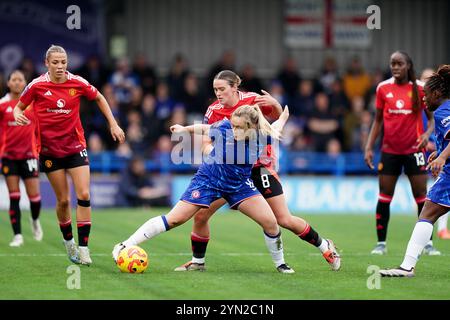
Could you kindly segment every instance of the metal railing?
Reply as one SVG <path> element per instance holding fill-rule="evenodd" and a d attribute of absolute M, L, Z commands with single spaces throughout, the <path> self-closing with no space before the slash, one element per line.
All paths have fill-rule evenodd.
<path fill-rule="evenodd" d="M 327 174 L 339 176 L 350 174 L 374 174 L 377 172 L 369 169 L 365 163 L 363 153 L 359 152 L 341 153 L 337 155 L 329 155 L 324 153 L 308 152 L 295 152 L 283 150 L 280 153 L 278 171 L 283 174 L 294 174 L 298 173 L 307 174 Z M 127 165 L 129 158 L 117 155 L 113 152 L 104 152 L 96 154 L 89 154 L 91 171 L 98 173 L 107 174 L 119 172 Z M 164 153 L 153 159 L 146 159 L 146 167 L 147 171 L 159 173 L 184 173 L 195 172 L 199 165 L 183 164 L 174 164 L 171 159 L 170 153 Z M 379 155 L 377 153 L 374 163 L 378 162 Z"/>

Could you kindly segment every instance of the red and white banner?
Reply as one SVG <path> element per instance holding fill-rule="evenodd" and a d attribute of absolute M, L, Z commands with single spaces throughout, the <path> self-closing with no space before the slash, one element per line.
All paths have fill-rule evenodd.
<path fill-rule="evenodd" d="M 367 27 L 366 23 L 368 16 L 366 12 L 367 8 L 370 4 L 370 0 L 285 0 L 285 42 L 288 47 L 295 48 L 320 48 L 341 47 L 366 48 L 371 45 L 371 32 Z"/>

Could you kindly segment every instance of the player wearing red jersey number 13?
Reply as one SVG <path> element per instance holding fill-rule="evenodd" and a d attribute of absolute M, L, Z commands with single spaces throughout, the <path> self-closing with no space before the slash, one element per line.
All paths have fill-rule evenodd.
<path fill-rule="evenodd" d="M 406 52 L 396 51 L 391 55 L 390 62 L 391 71 L 393 77 L 379 84 L 376 93 L 376 116 L 370 132 L 365 150 L 365 160 L 369 167 L 373 169 L 373 146 L 383 126 L 383 137 L 381 149 L 381 157 L 378 167 L 380 192 L 376 209 L 376 227 L 378 242 L 371 253 L 381 255 L 387 253 L 386 241 L 388 224 L 390 215 L 390 205 L 399 175 L 404 171 L 410 181 L 414 197 L 418 207 L 419 215 L 425 202 L 426 196 L 427 175 L 424 149 L 434 128 L 434 120 L 430 111 L 424 110 L 428 120 L 428 128 L 426 132 L 423 131 L 423 112 L 425 106 L 422 100 L 424 95 L 423 90 L 423 83 L 416 79 L 412 60 Z M 431 239 L 425 251 L 426 254 L 435 255 L 441 254 L 432 245 Z"/>
<path fill-rule="evenodd" d="M 40 143 L 40 161 L 42 169 L 47 175 L 57 198 L 56 212 L 69 258 L 72 262 L 88 265 L 92 263 L 88 247 L 88 242 L 91 225 L 91 212 L 89 187 L 90 179 L 89 164 L 84 134 L 79 115 L 80 103 L 80 97 L 84 96 L 91 100 L 95 100 L 108 122 L 112 136 L 115 141 L 124 142 L 125 136 L 123 131 L 118 125 L 112 114 L 110 107 L 101 93 L 84 79 L 67 71 L 68 57 L 63 47 L 53 45 L 46 51 L 45 62 L 48 72 L 35 79 L 27 86 L 14 110 L 15 121 L 20 125 L 26 124 L 28 120 L 23 112 L 26 106 L 32 102 L 34 106 L 33 110 L 36 117 Z M 77 207 L 76 211 L 79 248 L 73 239 L 67 173 L 71 176 L 77 198 Z"/>

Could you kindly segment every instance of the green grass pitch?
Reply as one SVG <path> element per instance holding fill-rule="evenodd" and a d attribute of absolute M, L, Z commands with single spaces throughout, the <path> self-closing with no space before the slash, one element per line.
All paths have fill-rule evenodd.
<path fill-rule="evenodd" d="M 400 264 L 416 219 L 413 215 L 395 215 L 391 217 L 388 238 L 388 254 L 384 256 L 373 256 L 369 253 L 376 241 L 373 215 L 312 215 L 304 216 L 321 235 L 333 239 L 341 251 L 342 261 L 341 271 L 333 273 L 316 248 L 304 242 L 287 230 L 283 230 L 283 236 L 286 260 L 297 273 L 291 275 L 277 273 L 265 246 L 262 231 L 258 225 L 238 212 L 218 213 L 211 221 L 212 238 L 208 246 L 206 272 L 173 272 L 174 268 L 190 259 L 190 239 L 191 221 L 182 226 L 142 244 L 149 255 L 149 267 L 144 274 L 122 274 L 114 264 L 110 254 L 114 244 L 126 238 L 150 217 L 166 213 L 167 210 L 112 209 L 94 211 L 90 247 L 94 263 L 91 267 L 80 266 L 80 289 L 69 289 L 67 285 L 68 278 L 72 275 L 67 268 L 71 265 L 66 256 L 55 214 L 51 211 L 44 211 L 41 216 L 45 239 L 40 244 L 32 239 L 28 212 L 22 212 L 22 227 L 26 245 L 19 248 L 11 248 L 7 245 L 13 236 L 6 211 L 0 215 L 0 299 L 64 299 L 184 299 L 227 300 L 231 299 L 284 300 L 315 299 L 450 299 L 450 240 L 435 239 L 435 246 L 442 252 L 443 256 L 423 256 L 419 262 L 415 278 L 407 279 L 381 278 L 379 289 L 369 289 L 367 283 L 377 286 L 377 279 L 369 278 L 372 274 L 367 272 L 368 266 L 393 267 Z"/>

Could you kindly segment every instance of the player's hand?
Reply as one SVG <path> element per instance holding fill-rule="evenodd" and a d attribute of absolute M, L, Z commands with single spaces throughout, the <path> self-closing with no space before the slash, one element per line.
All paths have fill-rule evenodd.
<path fill-rule="evenodd" d="M 429 139 L 429 136 L 425 133 L 424 133 L 415 141 L 418 142 L 418 143 L 416 147 L 420 150 L 426 147 L 428 143 Z"/>
<path fill-rule="evenodd" d="M 170 126 L 170 131 L 173 133 L 181 133 L 187 131 L 186 127 L 183 126 L 178 124 L 177 124 Z"/>
<path fill-rule="evenodd" d="M 17 125 L 22 126 L 26 125 L 30 123 L 30 120 L 22 113 L 14 113 L 14 117 Z"/>
<path fill-rule="evenodd" d="M 374 169 L 373 158 L 373 153 L 372 149 L 367 149 L 365 150 L 364 159 L 369 168 L 373 170 Z"/>
<path fill-rule="evenodd" d="M 427 165 L 427 169 L 431 170 L 432 176 L 436 178 L 442 170 L 444 166 L 446 161 L 440 157 L 437 157 L 437 158 Z"/>
<path fill-rule="evenodd" d="M 261 90 L 261 91 L 263 94 L 255 98 L 254 102 L 256 103 L 254 104 L 259 104 L 262 106 L 274 106 L 279 105 L 279 102 L 266 91 L 265 90 Z"/>
<path fill-rule="evenodd" d="M 119 127 L 120 126 L 116 124 L 110 127 L 112 128 L 110 129 L 112 137 L 114 141 L 119 141 L 119 143 L 123 143 L 125 140 L 125 134 L 123 130 Z"/>
<path fill-rule="evenodd" d="M 437 151 L 435 151 L 431 153 L 428 158 L 427 161 L 428 164 L 432 162 L 436 157 L 437 155 Z"/>

